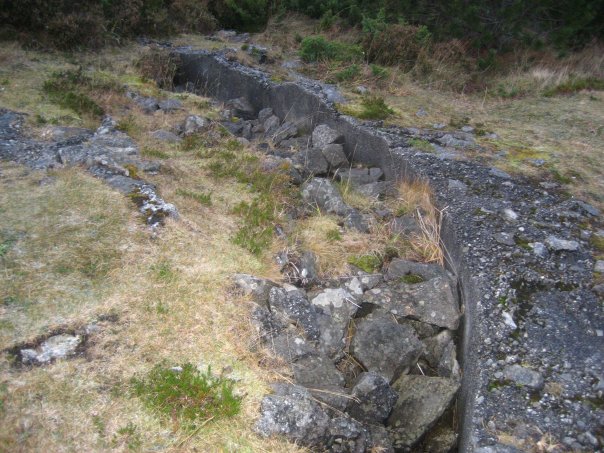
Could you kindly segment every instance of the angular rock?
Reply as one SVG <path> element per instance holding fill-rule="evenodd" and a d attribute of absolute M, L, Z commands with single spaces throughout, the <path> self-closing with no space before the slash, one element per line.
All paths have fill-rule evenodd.
<path fill-rule="evenodd" d="M 312 388 L 308 389 L 312 396 L 321 404 L 324 409 L 334 410 L 341 412 L 346 412 L 351 401 L 350 390 L 342 386 L 326 385 L 321 385 L 321 388 Z"/>
<path fill-rule="evenodd" d="M 283 141 L 297 136 L 299 132 L 297 127 L 294 123 L 286 122 L 277 128 L 277 130 L 272 134 L 271 138 L 274 144 L 279 145 Z"/>
<path fill-rule="evenodd" d="M 268 306 L 268 301 L 270 289 L 279 286 L 270 280 L 246 274 L 235 274 L 233 277 L 234 282 L 245 295 L 250 295 L 254 301 L 264 306 Z"/>
<path fill-rule="evenodd" d="M 456 358 L 456 348 L 455 343 L 452 341 L 445 346 L 440 359 L 437 366 L 437 370 L 438 376 L 443 377 L 454 379 L 458 379 L 461 377 L 461 373 L 459 364 Z"/>
<path fill-rule="evenodd" d="M 558 251 L 577 251 L 579 248 L 579 242 L 571 240 L 565 240 L 551 235 L 546 238 L 546 244 L 551 250 Z"/>
<path fill-rule="evenodd" d="M 417 235 L 421 235 L 421 229 L 415 218 L 412 214 L 407 214 L 402 216 L 394 218 L 390 224 L 390 228 L 392 233 L 406 236 Z"/>
<path fill-rule="evenodd" d="M 542 376 L 539 372 L 529 369 L 519 365 L 512 365 L 506 367 L 504 370 L 504 375 L 505 379 L 512 381 L 517 384 L 527 387 L 534 390 L 541 390 L 544 385 L 544 380 Z"/>
<path fill-rule="evenodd" d="M 262 126 L 264 130 L 265 135 L 269 136 L 270 135 L 276 132 L 280 126 L 281 122 L 281 121 L 277 116 L 273 115 L 263 122 Z"/>
<path fill-rule="evenodd" d="M 307 148 L 309 149 L 302 150 L 297 153 L 294 159 L 295 163 L 304 170 L 305 173 L 312 175 L 323 175 L 328 173 L 329 165 L 320 149 L 316 148 Z"/>
<path fill-rule="evenodd" d="M 24 364 L 45 364 L 57 359 L 65 358 L 74 355 L 84 339 L 79 335 L 58 334 L 49 338 L 40 344 L 38 348 L 34 349 L 23 349 L 20 351 L 21 359 Z"/>
<path fill-rule="evenodd" d="M 320 178 L 314 178 L 302 186 L 302 198 L 308 203 L 314 204 L 320 209 L 328 213 L 332 213 L 341 216 L 347 215 L 349 208 L 344 202 L 338 191 L 328 179 Z"/>
<path fill-rule="evenodd" d="M 597 260 L 595 264 L 594 265 L 594 272 L 604 274 L 604 260 Z"/>
<path fill-rule="evenodd" d="M 453 429 L 447 426 L 439 426 L 432 430 L 428 435 L 423 444 L 424 451 L 432 453 L 452 453 L 457 445 L 457 435 Z"/>
<path fill-rule="evenodd" d="M 451 190 L 456 190 L 461 192 L 462 193 L 466 193 L 468 188 L 467 185 L 460 181 L 459 180 L 449 179 L 448 182 L 448 189 Z"/>
<path fill-rule="evenodd" d="M 310 304 L 304 292 L 299 290 L 287 291 L 284 289 L 275 287 L 270 289 L 269 294 L 269 306 L 271 311 L 281 316 L 286 320 L 299 326 L 305 333 L 308 340 L 313 341 L 318 340 L 320 335 L 319 326 L 319 314 L 316 308 Z"/>
<path fill-rule="evenodd" d="M 398 394 L 390 386 L 387 380 L 379 374 L 372 372 L 367 372 L 361 374 L 351 392 L 353 399 L 348 412 L 351 416 L 362 422 L 373 424 L 379 424 L 385 422 L 398 398 Z"/>
<path fill-rule="evenodd" d="M 252 311 L 251 316 L 251 320 L 258 333 L 258 337 L 265 342 L 273 341 L 271 340 L 276 337 L 287 328 L 287 324 L 279 317 L 263 306 L 257 305 Z"/>
<path fill-rule="evenodd" d="M 318 281 L 318 272 L 317 261 L 316 257 L 314 253 L 310 251 L 304 251 L 300 258 L 300 266 L 299 264 L 301 283 L 304 285 L 310 285 Z"/>
<path fill-rule="evenodd" d="M 366 427 L 369 433 L 368 451 L 372 452 L 387 453 L 394 453 L 394 449 L 393 449 L 389 434 L 387 430 L 384 426 L 380 425 L 367 425 Z"/>
<path fill-rule="evenodd" d="M 246 120 L 251 120 L 255 118 L 256 112 L 254 108 L 248 100 L 243 97 L 238 98 L 229 100 L 225 103 L 225 107 L 232 110 L 232 114 L 237 117 Z"/>
<path fill-rule="evenodd" d="M 366 369 L 380 374 L 390 381 L 397 379 L 400 374 L 405 372 L 415 364 L 423 350 L 423 346 L 411 327 L 399 324 L 385 317 L 377 317 L 373 319 L 362 319 L 356 322 L 356 331 L 351 344 L 351 352 L 354 356 Z"/>
<path fill-rule="evenodd" d="M 452 402 L 459 387 L 459 383 L 450 379 L 415 375 L 402 375 L 393 385 L 394 390 L 398 392 L 399 397 L 387 422 L 395 450 L 413 447 L 430 428 L 435 424 Z"/>
<path fill-rule="evenodd" d="M 364 302 L 376 305 L 385 309 L 397 317 L 406 317 L 449 329 L 456 330 L 459 324 L 460 314 L 457 302 L 453 294 L 449 280 L 445 277 L 436 277 L 424 282 L 413 284 L 402 283 L 389 287 L 382 286 L 368 291 L 363 295 Z"/>
<path fill-rule="evenodd" d="M 313 400 L 309 392 L 304 387 L 282 384 L 278 384 L 274 386 L 275 393 L 264 397 L 261 403 L 261 416 L 254 429 L 262 436 L 282 435 L 290 441 L 312 447 L 323 447 L 330 435 L 329 430 L 331 422 L 329 417 L 323 408 Z"/>
<path fill-rule="evenodd" d="M 185 118 L 184 129 L 183 134 L 186 136 L 191 135 L 205 131 L 210 125 L 209 121 L 197 115 L 190 115 Z"/>
<path fill-rule="evenodd" d="M 492 167 L 489 172 L 490 175 L 495 176 L 499 178 L 506 179 L 511 179 L 511 176 L 507 173 L 497 168 L 493 167 Z"/>
<path fill-rule="evenodd" d="M 318 352 L 309 342 L 302 338 L 297 334 L 296 329 L 290 326 L 290 327 L 283 330 L 271 339 L 271 341 L 267 341 L 267 347 L 277 356 L 289 363 L 294 362 L 304 357 L 311 355 L 316 355 Z"/>
<path fill-rule="evenodd" d="M 348 417 L 337 417 L 331 420 L 329 431 L 330 436 L 329 445 L 329 451 L 336 453 L 362 453 L 367 451 L 367 444 L 369 435 L 365 428 L 358 422 Z"/>
<path fill-rule="evenodd" d="M 342 387 L 345 383 L 344 377 L 341 372 L 337 369 L 331 360 L 325 355 L 309 355 L 302 358 L 292 364 L 292 368 L 295 380 L 297 384 L 310 388 L 323 388 L 326 386 L 331 386 Z"/>
<path fill-rule="evenodd" d="M 356 186 L 372 183 L 379 181 L 383 174 L 382 169 L 375 167 L 371 168 L 355 168 L 339 169 L 336 174 L 337 180 Z"/>
<path fill-rule="evenodd" d="M 260 123 L 264 123 L 267 119 L 274 115 L 273 110 L 273 109 L 269 107 L 267 108 L 261 109 L 259 113 L 258 114 L 258 119 Z"/>
<path fill-rule="evenodd" d="M 317 126 L 312 133 L 312 143 L 315 148 L 321 149 L 328 145 L 333 144 L 340 144 L 344 143 L 344 136 L 338 132 L 326 125 L 322 124 Z"/>
<path fill-rule="evenodd" d="M 324 290 L 314 297 L 311 302 L 315 306 L 320 307 L 325 313 L 340 321 L 346 322 L 353 317 L 359 307 L 355 297 L 344 288 L 329 289 L 329 288 Z"/>
<path fill-rule="evenodd" d="M 182 139 L 177 135 L 171 132 L 163 130 L 157 130 L 151 133 L 152 137 L 156 139 L 157 140 L 162 141 L 168 143 L 177 143 L 181 141 Z"/>
<path fill-rule="evenodd" d="M 321 148 L 321 152 L 328 163 L 330 169 L 337 169 L 344 166 L 349 165 L 348 160 L 343 150 L 343 146 L 340 144 L 332 143 Z"/>
<path fill-rule="evenodd" d="M 390 196 L 395 195 L 396 191 L 394 184 L 390 181 L 380 181 L 372 183 L 366 184 L 361 185 L 356 188 L 356 191 L 368 197 L 375 198 L 379 198 L 383 196 Z"/>
<path fill-rule="evenodd" d="M 171 112 L 177 110 L 181 110 L 183 107 L 182 102 L 176 99 L 165 99 L 167 100 L 163 100 L 159 101 L 158 106 L 160 110 L 167 112 Z"/>
<path fill-rule="evenodd" d="M 422 263 L 400 259 L 394 259 L 389 265 L 386 276 L 386 280 L 398 280 L 407 275 L 418 275 L 427 280 L 438 277 L 446 277 L 446 271 L 440 265 L 427 263 Z"/>
<path fill-rule="evenodd" d="M 326 315 L 319 319 L 320 338 L 318 344 L 318 349 L 327 356 L 336 360 L 342 357 L 343 351 L 346 344 L 346 337 L 348 326 L 348 321 L 344 321 L 335 319 L 330 316 Z"/>
<path fill-rule="evenodd" d="M 135 96 L 133 99 L 136 104 L 142 109 L 144 113 L 151 114 L 159 109 L 158 100 L 154 98 L 150 97 L 139 96 Z"/>

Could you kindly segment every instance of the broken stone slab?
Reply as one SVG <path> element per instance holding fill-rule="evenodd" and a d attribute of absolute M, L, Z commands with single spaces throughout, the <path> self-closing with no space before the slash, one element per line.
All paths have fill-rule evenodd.
<path fill-rule="evenodd" d="M 325 355 L 316 354 L 304 356 L 292 364 L 292 369 L 296 383 L 308 388 L 322 388 L 329 386 L 343 387 L 345 383 L 344 377 L 331 360 Z"/>
<path fill-rule="evenodd" d="M 415 284 L 400 283 L 389 287 L 383 286 L 367 291 L 363 296 L 363 301 L 370 304 L 374 304 L 387 310 L 397 317 L 405 317 L 453 330 L 457 329 L 461 315 L 448 278 L 444 277 L 437 277 L 427 281 Z"/>
<path fill-rule="evenodd" d="M 374 372 L 365 372 L 359 376 L 351 392 L 353 399 L 348 412 L 352 417 L 362 422 L 373 424 L 378 424 L 383 423 L 388 417 L 398 398 L 398 394 L 390 386 L 387 380 L 382 376 Z"/>
<path fill-rule="evenodd" d="M 281 122 L 280 118 L 275 115 L 272 115 L 263 122 L 262 125 L 263 132 L 268 136 L 272 134 L 280 127 L 281 123 Z"/>
<path fill-rule="evenodd" d="M 261 403 L 261 416 L 255 426 L 256 432 L 265 437 L 276 435 L 282 435 L 291 442 L 296 442 L 311 447 L 323 447 L 330 436 L 329 429 L 331 423 L 330 418 L 320 404 L 313 400 L 312 396 L 308 390 L 300 386 L 284 384 L 273 384 L 274 394 L 265 396 Z"/>
<path fill-rule="evenodd" d="M 237 286 L 245 295 L 249 295 L 255 302 L 267 307 L 270 289 L 278 286 L 276 283 L 268 279 L 257 277 L 247 274 L 235 274 L 232 278 Z"/>
<path fill-rule="evenodd" d="M 156 140 L 168 143 L 177 143 L 183 140 L 180 137 L 172 132 L 164 130 L 156 130 L 151 133 L 151 136 Z"/>
<path fill-rule="evenodd" d="M 348 417 L 341 416 L 332 419 L 330 425 L 329 432 L 330 438 L 328 443 L 330 452 L 339 453 L 360 453 L 368 451 L 368 446 L 369 434 L 363 425 L 357 421 Z"/>
<path fill-rule="evenodd" d="M 244 96 L 239 98 L 229 100 L 225 103 L 225 107 L 231 110 L 233 115 L 239 118 L 246 120 L 253 120 L 256 116 L 256 112 L 254 108 L 248 100 Z"/>
<path fill-rule="evenodd" d="M 423 340 L 425 347 L 423 358 L 426 360 L 431 367 L 436 369 L 440 361 L 447 346 L 451 343 L 453 343 L 453 333 L 449 330 L 446 329 L 441 332 L 429 338 Z"/>
<path fill-rule="evenodd" d="M 359 186 L 379 181 L 383 176 L 383 171 L 377 167 L 373 167 L 371 168 L 355 168 L 339 169 L 336 174 L 336 177 L 339 181 L 350 184 L 353 186 Z"/>
<path fill-rule="evenodd" d="M 321 150 L 322 154 L 328 163 L 330 169 L 337 169 L 344 166 L 347 166 L 349 163 L 343 149 L 343 145 L 334 143 L 324 146 Z"/>
<path fill-rule="evenodd" d="M 318 349 L 324 354 L 334 359 L 338 359 L 342 357 L 344 348 L 346 344 L 346 335 L 348 330 L 349 320 L 341 319 L 336 319 L 328 315 L 324 315 L 319 318 L 319 322 L 320 338 L 318 344 Z"/>
<path fill-rule="evenodd" d="M 268 310 L 268 308 L 258 305 L 251 311 L 251 321 L 253 326 L 255 327 L 258 334 L 258 338 L 265 342 L 269 343 L 283 331 L 288 327 L 284 320 L 280 317 Z"/>
<path fill-rule="evenodd" d="M 28 348 L 20 350 L 21 361 L 25 364 L 31 364 L 40 365 L 49 363 L 54 360 L 66 358 L 75 355 L 78 348 L 83 342 L 83 337 L 79 335 L 59 334 L 50 337 L 40 344 L 37 348 L 33 349 Z"/>
<path fill-rule="evenodd" d="M 312 176 L 317 175 L 324 175 L 328 173 L 329 168 L 329 164 L 320 149 L 316 148 L 310 148 L 299 151 L 294 158 L 295 165 L 305 173 Z"/>
<path fill-rule="evenodd" d="M 310 302 L 315 306 L 321 308 L 323 312 L 329 315 L 333 318 L 340 321 L 346 322 L 353 317 L 359 307 L 358 302 L 354 296 L 350 292 L 343 288 L 327 288 L 322 291 L 313 298 Z"/>
<path fill-rule="evenodd" d="M 443 377 L 459 380 L 461 377 L 461 372 L 459 364 L 456 357 L 456 344 L 452 341 L 445 346 L 440 359 L 436 368 L 438 376 Z"/>
<path fill-rule="evenodd" d="M 396 194 L 396 189 L 392 181 L 380 181 L 372 183 L 364 184 L 356 187 L 356 191 L 365 196 L 373 198 L 379 198 L 383 196 L 392 196 Z"/>
<path fill-rule="evenodd" d="M 352 399 L 350 395 L 350 390 L 341 386 L 327 385 L 323 385 L 319 388 L 309 388 L 308 391 L 322 406 L 325 409 L 330 413 L 335 410 L 341 413 L 346 412 Z"/>
<path fill-rule="evenodd" d="M 392 386 L 399 396 L 397 401 L 387 422 L 393 445 L 395 449 L 405 449 L 413 447 L 434 425 L 450 406 L 456 395 L 460 384 L 456 381 L 444 378 L 413 375 L 402 375 Z"/>
<path fill-rule="evenodd" d="M 204 132 L 209 127 L 210 123 L 208 120 L 197 115 L 190 115 L 186 117 L 184 124 L 183 133 L 185 136 L 192 135 L 198 133 Z"/>
<path fill-rule="evenodd" d="M 283 330 L 276 335 L 271 337 L 266 343 L 267 348 L 273 352 L 277 356 L 289 363 L 292 363 L 304 357 L 311 355 L 317 355 L 318 353 L 315 347 L 299 335 L 294 327 L 290 326 Z"/>
<path fill-rule="evenodd" d="M 45 140 L 60 141 L 62 142 L 69 139 L 76 139 L 79 141 L 83 141 L 91 137 L 94 133 L 92 130 L 78 127 L 58 126 L 46 126 L 41 133 L 41 138 Z"/>
<path fill-rule="evenodd" d="M 550 235 L 545 240 L 546 244 L 551 250 L 558 251 L 577 251 L 579 248 L 579 242 L 572 240 L 568 240 L 562 239 L 552 235 Z"/>
<path fill-rule="evenodd" d="M 264 108 L 259 111 L 258 116 L 258 120 L 260 123 L 264 123 L 267 119 L 274 115 L 273 109 L 269 107 L 268 108 Z"/>
<path fill-rule="evenodd" d="M 159 109 L 159 102 L 156 98 L 150 97 L 141 96 L 137 94 L 133 93 L 127 93 L 127 96 L 131 98 L 143 111 L 144 113 L 149 114 L 153 113 Z"/>
<path fill-rule="evenodd" d="M 414 215 L 410 214 L 407 214 L 399 217 L 396 217 L 391 221 L 390 226 L 392 233 L 401 235 L 408 236 L 414 235 L 419 236 L 423 233 Z"/>
<path fill-rule="evenodd" d="M 344 144 L 344 136 L 335 130 L 326 125 L 322 124 L 317 126 L 312 133 L 312 144 L 314 148 L 322 149 L 326 146 L 332 144 Z"/>
<path fill-rule="evenodd" d="M 541 390 L 544 386 L 544 380 L 542 376 L 539 372 L 529 369 L 520 365 L 512 365 L 506 367 L 503 372 L 504 378 L 517 384 L 535 390 Z"/>
<path fill-rule="evenodd" d="M 159 109 L 165 112 L 170 112 L 183 109 L 183 105 L 182 102 L 176 99 L 167 99 L 159 101 L 158 105 Z"/>
<path fill-rule="evenodd" d="M 446 270 L 439 265 L 428 263 L 421 263 L 397 258 L 393 260 L 388 267 L 386 275 L 386 280 L 399 280 L 407 275 L 419 275 L 425 280 L 429 280 L 438 277 L 446 276 Z"/>
<path fill-rule="evenodd" d="M 310 304 L 304 292 L 300 290 L 287 291 L 282 288 L 274 287 L 269 290 L 269 307 L 271 311 L 281 316 L 289 322 L 298 325 L 305 333 L 308 340 L 313 341 L 318 340 L 320 336 L 319 323 L 320 314 L 316 308 Z"/>
<path fill-rule="evenodd" d="M 402 373 L 407 372 L 410 367 L 414 366 L 423 350 L 423 345 L 419 340 L 411 327 L 399 324 L 385 317 L 376 317 L 371 319 L 361 319 L 356 322 L 356 330 L 351 345 L 351 354 L 369 371 L 373 371 L 382 375 L 391 382 L 396 379 Z"/>
<path fill-rule="evenodd" d="M 274 144 L 278 145 L 284 140 L 290 139 L 297 136 L 299 132 L 297 127 L 294 123 L 286 122 L 280 126 L 272 133 L 271 138 Z"/>

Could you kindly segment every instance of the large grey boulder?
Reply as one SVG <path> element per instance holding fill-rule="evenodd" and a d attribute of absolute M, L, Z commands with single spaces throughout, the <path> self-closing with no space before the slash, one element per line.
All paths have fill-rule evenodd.
<path fill-rule="evenodd" d="M 461 315 L 448 278 L 444 277 L 436 277 L 424 282 L 413 284 L 400 283 L 396 285 L 378 287 L 364 293 L 363 300 L 368 303 L 384 308 L 397 317 L 406 317 L 453 330 L 457 329 Z"/>
<path fill-rule="evenodd" d="M 394 390 L 398 392 L 399 397 L 387 422 L 393 443 L 394 449 L 405 449 L 413 447 L 422 437 L 439 419 L 452 402 L 459 388 L 459 383 L 453 380 L 437 377 L 431 377 L 415 375 L 402 375 L 393 385 Z"/>
<path fill-rule="evenodd" d="M 417 337 L 414 330 L 408 326 L 399 324 L 385 317 L 375 317 L 370 319 L 360 319 L 356 324 L 356 331 L 351 344 L 351 353 L 367 370 L 376 372 L 382 375 L 391 382 L 411 367 L 415 365 L 423 350 L 423 346 Z"/>
<path fill-rule="evenodd" d="M 349 163 L 343 149 L 343 145 L 334 143 L 324 146 L 321 150 L 322 154 L 328 163 L 331 170 L 341 168 L 339 167 L 347 166 Z"/>
<path fill-rule="evenodd" d="M 172 132 L 160 129 L 152 132 L 151 135 L 156 140 L 168 143 L 177 143 L 183 140 L 180 137 Z"/>
<path fill-rule="evenodd" d="M 339 169 L 336 174 L 338 180 L 352 185 L 353 186 L 359 186 L 379 181 L 382 177 L 383 173 L 381 169 L 376 167 L 371 168 L 353 168 Z"/>
<path fill-rule="evenodd" d="M 372 183 L 364 184 L 356 187 L 356 191 L 368 197 L 374 198 L 378 198 L 384 196 L 395 196 L 397 191 L 392 181 L 378 181 Z"/>
<path fill-rule="evenodd" d="M 273 115 L 268 118 L 262 123 L 262 128 L 266 136 L 267 135 L 268 136 L 274 133 L 280 127 L 281 121 L 276 115 Z"/>
<path fill-rule="evenodd" d="M 390 226 L 392 233 L 407 236 L 411 236 L 415 235 L 419 236 L 423 233 L 415 217 L 411 214 L 407 214 L 402 216 L 396 217 L 391 221 Z"/>
<path fill-rule="evenodd" d="M 176 99 L 166 99 L 164 100 L 160 100 L 158 103 L 158 108 L 163 111 L 166 112 L 170 112 L 183 109 L 183 105 L 182 102 Z"/>
<path fill-rule="evenodd" d="M 347 205 L 346 205 L 336 187 L 332 184 L 330 180 L 323 178 L 313 178 L 302 186 L 302 199 L 308 203 L 315 205 L 320 209 L 328 213 L 331 213 L 340 216 L 345 216 L 351 208 Z"/>
<path fill-rule="evenodd" d="M 261 416 L 254 429 L 261 435 L 266 437 L 276 435 L 282 435 L 290 441 L 302 444 L 311 447 L 323 447 L 329 438 L 330 418 L 320 404 L 314 401 L 310 393 L 304 387 L 276 383 L 273 387 L 275 393 L 264 397 L 261 403 Z"/>
<path fill-rule="evenodd" d="M 328 145 L 333 144 L 340 144 L 344 143 L 344 136 L 338 132 L 326 125 L 322 124 L 317 126 L 312 133 L 312 145 L 316 148 L 321 149 Z"/>
<path fill-rule="evenodd" d="M 270 289 L 278 286 L 276 283 L 270 280 L 246 274 L 234 274 L 232 278 L 237 287 L 246 295 L 250 296 L 254 301 L 262 305 L 267 306 Z"/>
<path fill-rule="evenodd" d="M 300 290 L 285 291 L 285 289 L 275 287 L 270 289 L 269 294 L 269 306 L 271 311 L 281 317 L 288 322 L 296 325 L 303 330 L 308 340 L 314 341 L 318 340 L 320 336 L 319 323 L 319 318 L 321 314 L 308 300 L 305 293 Z"/>
<path fill-rule="evenodd" d="M 78 335 L 61 334 L 50 337 L 34 349 L 22 349 L 20 352 L 21 359 L 24 364 L 45 364 L 57 359 L 62 359 L 76 354 L 78 347 L 82 344 L 83 340 L 82 336 Z"/>
<path fill-rule="evenodd" d="M 551 250 L 558 251 L 577 251 L 579 248 L 579 242 L 572 240 L 568 240 L 562 239 L 552 235 L 550 235 L 545 240 L 546 244 Z"/>
<path fill-rule="evenodd" d="M 205 131 L 210 125 L 209 121 L 197 115 L 190 115 L 186 117 L 184 125 L 183 134 L 186 136 L 191 135 Z"/>
<path fill-rule="evenodd" d="M 348 412 L 353 417 L 360 421 L 372 424 L 376 424 L 383 423 L 388 417 L 398 398 L 398 394 L 390 386 L 387 380 L 382 376 L 374 372 L 367 372 L 361 374 L 351 392 L 353 399 Z"/>
<path fill-rule="evenodd" d="M 259 111 L 258 115 L 258 119 L 260 123 L 264 123 L 268 118 L 274 115 L 273 109 L 269 107 L 268 108 L 264 108 Z"/>

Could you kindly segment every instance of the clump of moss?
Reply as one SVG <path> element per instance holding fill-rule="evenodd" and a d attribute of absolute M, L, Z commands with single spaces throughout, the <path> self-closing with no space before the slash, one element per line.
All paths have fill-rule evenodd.
<path fill-rule="evenodd" d="M 407 284 L 416 284 L 424 282 L 425 280 L 422 276 L 415 274 L 407 274 L 400 278 L 400 282 Z"/>
<path fill-rule="evenodd" d="M 351 264 L 368 273 L 373 273 L 379 270 L 383 263 L 382 259 L 378 256 L 374 254 L 365 254 L 367 255 L 354 256 L 349 258 L 348 262 Z"/>

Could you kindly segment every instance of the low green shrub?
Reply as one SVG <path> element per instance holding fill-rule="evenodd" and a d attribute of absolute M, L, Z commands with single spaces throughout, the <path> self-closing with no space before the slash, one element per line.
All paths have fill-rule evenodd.
<path fill-rule="evenodd" d="M 362 60 L 363 56 L 362 50 L 359 46 L 335 41 L 329 41 L 324 37 L 319 35 L 305 37 L 300 44 L 300 49 L 299 53 L 301 58 L 306 62 L 329 61 L 329 60 L 351 62 L 357 62 Z"/>
<path fill-rule="evenodd" d="M 362 110 L 358 114 L 357 116 L 362 119 L 384 120 L 391 116 L 395 113 L 385 102 L 383 98 L 378 96 L 369 96 L 364 98 L 361 102 L 361 106 Z"/>
<path fill-rule="evenodd" d="M 359 76 L 360 72 L 360 67 L 356 64 L 354 64 L 340 71 L 335 74 L 335 79 L 339 82 L 351 81 L 352 80 Z"/>
<path fill-rule="evenodd" d="M 142 400 L 147 407 L 167 420 L 178 420 L 183 428 L 192 430 L 201 426 L 209 420 L 234 416 L 239 413 L 241 406 L 241 397 L 234 395 L 234 381 L 220 377 L 215 377 L 212 373 L 210 367 L 203 373 L 190 363 L 186 363 L 179 367 L 167 367 L 163 365 L 157 365 L 143 378 L 134 377 L 131 382 L 133 393 Z"/>
<path fill-rule="evenodd" d="M 211 200 L 212 193 L 210 192 L 208 193 L 198 192 L 182 189 L 177 189 L 176 194 L 196 201 L 200 204 L 206 206 L 212 206 L 212 198 Z"/>
<path fill-rule="evenodd" d="M 549 88 L 544 91 L 543 95 L 547 97 L 564 94 L 570 94 L 584 90 L 604 90 L 604 78 L 588 77 L 583 78 L 572 78 L 565 82 Z"/>
<path fill-rule="evenodd" d="M 95 117 L 99 117 L 103 115 L 103 109 L 91 98 L 85 92 L 86 88 L 90 89 L 91 83 L 91 79 L 80 70 L 74 71 L 69 71 L 54 73 L 51 78 L 45 81 L 43 85 L 43 90 L 50 100 L 64 108 L 70 109 L 80 115 L 86 115 Z"/>

